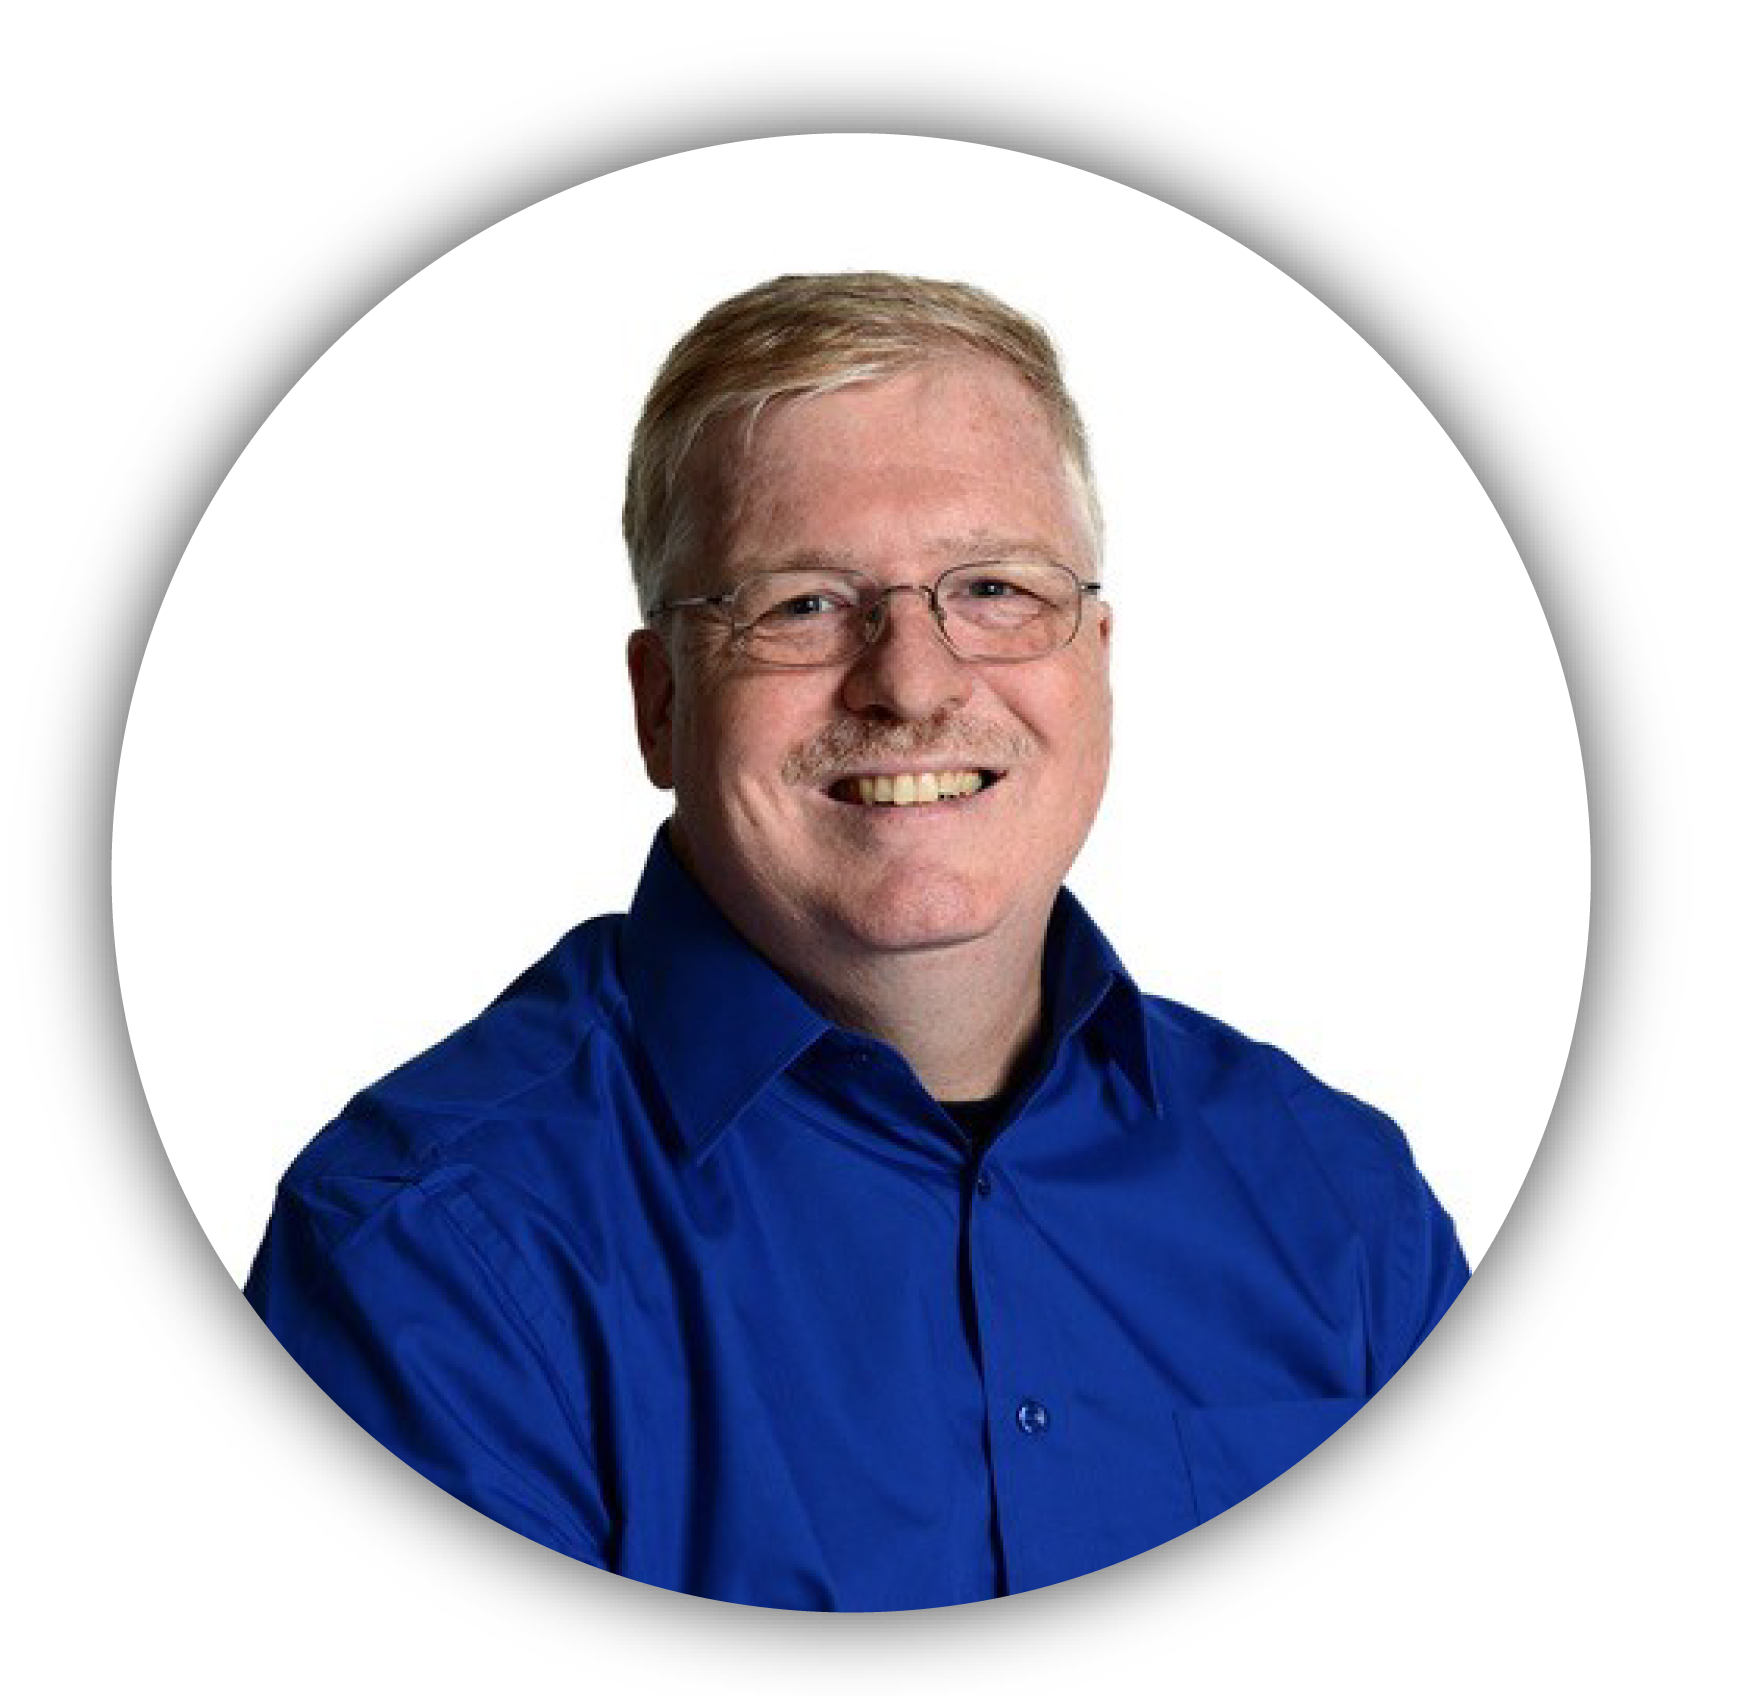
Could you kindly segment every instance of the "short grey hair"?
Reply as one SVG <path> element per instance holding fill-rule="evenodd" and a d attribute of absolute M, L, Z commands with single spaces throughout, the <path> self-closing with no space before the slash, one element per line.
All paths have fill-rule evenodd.
<path fill-rule="evenodd" d="M 962 352 L 985 354 L 1006 362 L 1027 384 L 1054 426 L 1066 470 L 1077 487 L 1095 548 L 1101 545 L 1103 524 L 1083 422 L 1065 385 L 1056 348 L 1040 324 L 981 289 L 968 284 L 880 272 L 781 275 L 713 306 L 676 344 L 652 384 L 634 434 L 628 467 L 623 527 L 642 615 L 665 595 L 672 566 L 692 537 L 694 517 L 681 497 L 684 468 L 701 436 L 719 420 L 734 417 L 750 423 L 769 402 L 885 378 L 928 360 Z"/>

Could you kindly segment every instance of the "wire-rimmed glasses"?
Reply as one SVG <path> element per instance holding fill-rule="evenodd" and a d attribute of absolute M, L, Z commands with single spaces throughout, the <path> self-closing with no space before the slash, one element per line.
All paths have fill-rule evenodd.
<path fill-rule="evenodd" d="M 884 584 L 849 568 L 791 567 L 751 574 L 726 593 L 663 601 L 648 610 L 647 622 L 683 608 L 710 608 L 722 612 L 730 622 L 732 651 L 764 665 L 797 668 L 843 664 L 855 659 L 877 640 L 887 625 L 891 596 L 906 590 L 925 597 L 944 643 L 960 658 L 980 663 L 1039 659 L 1068 645 L 1079 631 L 1085 595 L 1099 593 L 1101 583 L 1084 581 L 1065 565 L 1033 561 L 986 561 L 961 564 L 941 573 L 932 584 Z"/>

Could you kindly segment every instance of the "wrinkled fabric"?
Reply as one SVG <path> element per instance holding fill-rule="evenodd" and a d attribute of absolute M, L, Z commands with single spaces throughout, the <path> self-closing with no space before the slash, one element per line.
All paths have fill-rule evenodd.
<path fill-rule="evenodd" d="M 1454 1230 L 1388 1119 L 1213 1019 L 1138 991 L 1073 896 L 1060 894 L 1045 947 L 1042 1049 L 998 1134 L 978 1150 L 890 1046 L 830 1024 L 736 933 L 678 864 L 661 831 L 630 913 L 581 924 L 472 1023 L 357 1097 L 287 1171 L 246 1290 L 259 1315 L 325 1391 L 397 1456 L 481 1512 L 580 1561 L 700 1596 L 796 1609 L 905 1610 L 1047 1586 L 1137 1554 L 1225 1510 L 1304 1457 L 1379 1390 L 1431 1330 L 1469 1276 Z"/>

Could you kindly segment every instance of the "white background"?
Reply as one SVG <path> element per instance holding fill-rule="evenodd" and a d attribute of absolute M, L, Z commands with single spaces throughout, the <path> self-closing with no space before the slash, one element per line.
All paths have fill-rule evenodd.
<path fill-rule="evenodd" d="M 1555 1100 L 1580 998 L 1588 916 L 1587 806 L 1570 700 L 1539 602 L 1501 519 L 1440 424 L 1364 340 L 1281 270 L 1193 217 L 1105 178 L 1008 150 L 897 135 L 772 138 L 690 151 L 588 182 L 492 226 L 387 296 L 310 369 L 249 444 L 199 524 L 158 616 L 128 717 L 114 816 L 114 916 L 122 999 L 146 1097 L 188 1198 L 238 1282 L 251 1261 L 279 1172 L 350 1094 L 458 1025 L 580 918 L 625 907 L 665 799 L 640 772 L 622 649 L 636 618 L 618 525 L 625 443 L 645 387 L 669 343 L 711 303 L 768 274 L 864 265 L 973 279 L 1042 314 L 1060 342 L 1092 435 L 1110 533 L 1102 573 L 1116 618 L 1117 755 L 1108 803 L 1071 881 L 1144 987 L 1209 1009 L 1376 1102 L 1402 1124 L 1476 1265 L 1522 1184 Z"/>

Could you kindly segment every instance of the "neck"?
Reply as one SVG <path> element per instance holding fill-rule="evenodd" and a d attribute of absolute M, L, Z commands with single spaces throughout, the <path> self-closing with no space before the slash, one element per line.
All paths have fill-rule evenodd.
<path fill-rule="evenodd" d="M 903 1055 L 931 1096 L 939 1101 L 984 1099 L 1008 1088 L 1040 1032 L 1042 1016 L 1041 978 L 1043 933 L 1012 946 L 998 938 L 984 938 L 940 949 L 857 956 L 824 973 L 792 971 L 786 962 L 773 961 L 816 1007 L 839 1025 L 880 1038 Z"/>
<path fill-rule="evenodd" d="M 1054 897 L 1015 917 L 991 934 L 936 948 L 879 949 L 787 931 L 740 910 L 693 863 L 680 829 L 672 828 L 670 842 L 678 859 L 736 927 L 814 1007 L 838 1025 L 884 1040 L 904 1057 L 930 1095 L 938 1101 L 986 1099 L 1009 1087 L 1039 1035 L 1042 1021 L 1042 969 L 1044 942 Z"/>

